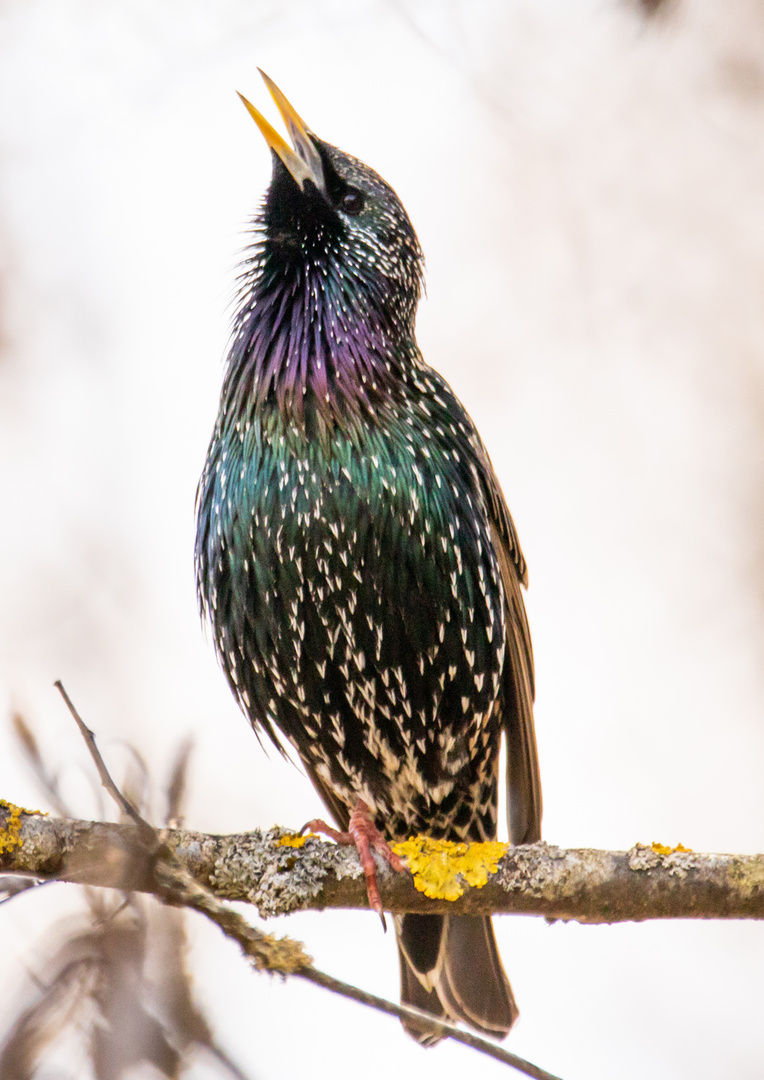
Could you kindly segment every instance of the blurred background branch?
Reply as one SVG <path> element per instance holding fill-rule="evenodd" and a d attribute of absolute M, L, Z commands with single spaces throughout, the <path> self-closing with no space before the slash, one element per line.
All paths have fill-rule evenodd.
<path fill-rule="evenodd" d="M 97 864 L 106 878 L 130 851 L 147 853 L 147 831 L 132 823 L 140 842 L 124 838 L 115 851 L 108 842 L 81 850 L 79 857 L 88 914 L 75 919 L 61 920 L 47 927 L 45 956 L 39 971 L 31 973 L 35 989 L 0 1040 L 0 1079 L 31 1080 L 45 1064 L 58 1061 L 67 1043 L 67 1059 L 74 1064 L 78 1050 L 93 1080 L 117 1080 L 146 1066 L 156 1075 L 175 1080 L 196 1057 L 205 1056 L 216 1074 L 246 1080 L 246 1076 L 214 1037 L 211 1027 L 195 998 L 187 962 L 188 946 L 183 910 L 153 903 L 137 895 L 127 881 L 121 886 L 113 875 L 110 891 L 91 872 Z M 72 816 L 60 790 L 59 777 L 41 751 L 36 735 L 19 712 L 12 717 L 13 735 L 45 798 L 64 819 L 26 813 L 6 802 L 0 802 L 0 851 L 4 856 L 35 845 L 24 845 L 24 819 L 65 824 Z M 177 752 L 166 788 L 167 820 L 179 820 L 191 745 L 184 741 Z M 28 889 L 56 880 L 50 875 L 0 877 L 0 902 L 8 902 Z M 142 765 L 140 786 L 132 778 L 130 799 L 120 794 L 103 767 L 124 820 L 132 817 L 126 810 L 144 802 L 150 780 Z M 77 717 L 84 739 L 94 738 Z M 106 831 L 125 829 L 119 824 L 103 826 Z M 74 715 L 73 707 L 62 687 L 61 692 Z"/>

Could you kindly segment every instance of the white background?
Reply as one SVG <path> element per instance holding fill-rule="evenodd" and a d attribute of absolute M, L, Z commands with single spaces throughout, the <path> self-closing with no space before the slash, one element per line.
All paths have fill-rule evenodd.
<path fill-rule="evenodd" d="M 400 193 L 426 250 L 428 294 L 417 323 L 424 356 L 449 379 L 477 422 L 502 481 L 530 567 L 528 605 L 537 663 L 537 725 L 545 800 L 544 837 L 560 845 L 622 849 L 653 840 L 703 850 L 750 852 L 764 849 L 762 658 L 764 643 L 764 13 L 756 0 L 680 0 L 657 19 L 645 19 L 636 0 L 398 0 L 221 0 L 114 0 L 26 0 L 0 6 L 0 710 L 21 709 L 37 732 L 79 815 L 100 813 L 84 749 L 51 684 L 62 678 L 119 774 L 129 741 L 145 755 L 160 787 L 180 738 L 196 738 L 186 824 L 209 832 L 301 823 L 320 810 L 311 786 L 293 766 L 264 754 L 230 697 L 196 614 L 192 563 L 194 491 L 216 411 L 237 253 L 270 173 L 270 154 L 233 92 L 238 88 L 274 117 L 255 65 L 268 71 L 317 133 L 373 165 Z M 506 1045 L 566 1079 L 762 1077 L 764 926 L 697 922 L 591 927 L 503 917 L 497 933 L 522 1014 Z M 420 1051 L 392 1021 L 307 987 L 254 975 L 213 928 L 191 920 L 196 987 L 221 1041 L 252 1077 L 506 1075 L 508 1070 L 451 1045 Z M 323 969 L 387 996 L 397 996 L 396 950 L 371 914 L 332 913 L 283 919 L 272 928 L 302 939 Z M 44 966 L 52 918 L 82 909 L 74 888 L 54 886 L 0 908 L 0 1022 L 6 1026 L 18 1009 L 27 972 Z M 40 806 L 40 795 L 0 722 L 0 794 L 24 805 Z M 201 1060 L 188 1071 L 194 1080 L 213 1075 Z"/>

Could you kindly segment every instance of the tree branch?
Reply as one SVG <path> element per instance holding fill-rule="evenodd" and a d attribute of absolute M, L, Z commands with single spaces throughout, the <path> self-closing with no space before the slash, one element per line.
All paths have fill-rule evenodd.
<path fill-rule="evenodd" d="M 34 875 L 33 885 L 55 880 L 115 888 L 128 892 L 148 891 L 167 905 L 193 909 L 215 923 L 226 936 L 236 941 L 257 969 L 301 978 L 334 993 L 400 1019 L 440 1038 L 449 1038 L 512 1067 L 535 1080 L 560 1080 L 550 1073 L 485 1038 L 408 1005 L 398 1005 L 346 983 L 314 967 L 302 944 L 289 938 L 277 938 L 253 926 L 206 885 L 181 858 L 182 840 L 190 834 L 192 849 L 205 837 L 170 828 L 180 806 L 189 745 L 182 748 L 174 768 L 168 796 L 168 827 L 159 831 L 149 824 L 115 784 L 97 745 L 94 733 L 86 726 L 60 681 L 55 684 L 83 736 L 102 783 L 123 815 L 133 823 L 129 827 L 74 821 L 65 816 L 55 820 L 0 799 L 0 869 L 4 853 L 10 857 L 11 873 Z M 13 722 L 29 762 L 62 813 L 67 814 L 55 780 L 44 765 L 36 739 L 20 715 Z M 7 1065 L 7 1054 L 28 1053 L 32 1048 L 23 1021 L 17 1033 L 21 1042 L 8 1042 L 0 1054 Z M 307 843 L 303 836 L 284 835 L 279 829 L 273 847 L 297 849 Z M 229 1064 L 212 1043 L 206 1025 L 202 1024 L 203 1042 L 222 1062 Z M 14 891 L 6 886 L 3 890 L 10 897 Z M 17 859 L 23 848 L 25 860 Z"/>
<path fill-rule="evenodd" d="M 430 899 L 416 888 L 411 874 L 395 874 L 380 862 L 378 875 L 383 907 L 389 912 L 442 912 L 468 914 L 512 913 L 591 923 L 611 923 L 662 918 L 764 918 L 764 855 L 701 854 L 683 851 L 662 854 L 643 844 L 624 852 L 560 848 L 542 843 L 507 849 L 482 888 L 466 886 L 458 900 Z M 283 829 L 274 828 L 268 831 L 218 836 L 182 830 L 163 830 L 161 840 L 191 877 L 220 898 L 251 902 L 263 918 L 300 910 L 332 908 L 365 909 L 368 905 L 362 872 L 355 851 L 309 838 L 298 848 Z M 157 892 L 157 850 L 147 847 L 141 827 L 46 817 L 0 803 L 0 873 L 12 873 L 126 890 Z"/>

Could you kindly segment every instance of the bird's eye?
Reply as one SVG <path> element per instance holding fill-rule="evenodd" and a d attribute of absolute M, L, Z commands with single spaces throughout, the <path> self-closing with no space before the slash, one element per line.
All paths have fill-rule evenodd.
<path fill-rule="evenodd" d="M 352 216 L 356 216 L 362 211 L 364 204 L 364 198 L 361 192 L 355 188 L 349 187 L 341 196 L 339 205 L 341 210 Z"/>

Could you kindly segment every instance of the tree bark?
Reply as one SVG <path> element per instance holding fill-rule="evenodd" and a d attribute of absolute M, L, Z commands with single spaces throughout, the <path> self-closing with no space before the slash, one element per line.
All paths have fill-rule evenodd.
<path fill-rule="evenodd" d="M 411 873 L 395 873 L 378 862 L 378 877 L 383 906 L 389 912 L 447 912 L 453 914 L 516 913 L 589 923 L 611 923 L 662 918 L 764 918 L 764 855 L 702 854 L 684 851 L 665 853 L 643 844 L 622 853 L 585 849 L 564 850 L 545 843 L 507 848 L 483 887 L 463 885 L 463 894 L 454 900 L 430 899 L 417 889 Z M 286 830 L 276 829 L 220 836 L 182 830 L 163 830 L 158 836 L 189 874 L 218 897 L 252 903 L 263 918 L 311 908 L 367 908 L 366 887 L 355 851 L 309 837 L 301 847 L 292 847 Z M 0 872 L 127 890 L 161 893 L 156 874 L 158 853 L 148 847 L 137 826 L 48 817 L 0 803 Z"/>

